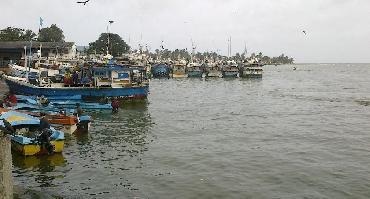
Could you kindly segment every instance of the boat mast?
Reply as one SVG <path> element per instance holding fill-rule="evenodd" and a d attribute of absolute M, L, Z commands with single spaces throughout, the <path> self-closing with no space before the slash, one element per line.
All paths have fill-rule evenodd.
<path fill-rule="evenodd" d="M 232 51 L 231 48 L 232 50 L 231 45 L 231 35 L 228 39 L 228 57 L 230 58 L 232 54 Z"/>
<path fill-rule="evenodd" d="M 192 46 L 191 59 L 191 63 L 193 63 L 194 62 L 193 57 L 195 53 L 196 46 L 194 44 L 193 40 L 191 39 Z"/>
<path fill-rule="evenodd" d="M 107 55 L 109 55 L 109 51 L 110 41 L 110 35 L 109 26 L 113 23 L 115 22 L 111 20 L 109 21 L 107 22 L 109 22 L 107 26 L 107 50 L 106 51 Z"/>
<path fill-rule="evenodd" d="M 26 69 L 28 65 L 27 64 L 27 58 L 28 60 L 27 55 L 27 46 L 24 46 L 24 68 Z"/>
<path fill-rule="evenodd" d="M 245 43 L 244 54 L 243 52 L 244 56 L 244 60 L 245 59 L 247 58 L 247 54 L 248 52 L 246 42 Z"/>

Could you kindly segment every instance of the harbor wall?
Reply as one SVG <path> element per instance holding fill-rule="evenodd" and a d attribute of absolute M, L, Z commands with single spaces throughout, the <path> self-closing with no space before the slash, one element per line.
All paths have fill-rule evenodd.
<path fill-rule="evenodd" d="M 11 145 L 10 138 L 2 133 L 0 129 L 0 198 L 3 199 L 13 199 L 13 186 L 11 169 L 12 169 Z"/>

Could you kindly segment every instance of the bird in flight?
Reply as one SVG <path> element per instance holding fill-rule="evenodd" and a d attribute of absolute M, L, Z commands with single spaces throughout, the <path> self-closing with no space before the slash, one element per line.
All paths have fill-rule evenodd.
<path fill-rule="evenodd" d="M 306 35 L 307 35 L 307 33 L 304 29 L 302 32 Z"/>
<path fill-rule="evenodd" d="M 87 3 L 91 0 L 87 0 L 85 1 L 79 1 L 76 3 L 83 3 L 81 4 L 86 5 L 86 3 Z"/>

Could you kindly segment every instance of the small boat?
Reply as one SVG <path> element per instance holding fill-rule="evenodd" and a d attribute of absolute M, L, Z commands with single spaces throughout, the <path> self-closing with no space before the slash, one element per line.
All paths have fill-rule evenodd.
<path fill-rule="evenodd" d="M 81 100 L 57 100 L 49 101 L 49 98 L 46 99 L 50 102 L 48 104 L 44 104 L 40 102 L 40 99 L 34 98 L 33 99 L 26 96 L 18 95 L 17 96 L 18 102 L 16 106 L 12 107 L 15 110 L 22 110 L 27 109 L 25 110 L 37 109 L 47 111 L 51 111 L 62 108 L 65 109 L 75 109 L 78 103 L 82 109 L 90 110 L 99 109 L 104 110 L 102 109 L 110 110 L 112 109 L 111 104 L 107 103 L 101 103 L 85 102 Z"/>
<path fill-rule="evenodd" d="M 90 129 L 91 121 L 92 121 L 91 117 L 86 115 L 83 115 L 78 117 L 78 121 L 79 121 L 77 125 L 77 132 L 82 133 L 87 133 Z"/>
<path fill-rule="evenodd" d="M 234 61 L 227 61 L 226 64 L 223 65 L 222 69 L 222 73 L 224 78 L 234 78 L 239 77 L 239 69 L 237 63 Z"/>
<path fill-rule="evenodd" d="M 188 77 L 198 77 L 198 78 L 203 76 L 203 72 L 202 65 L 200 63 L 194 62 L 190 62 L 187 67 L 187 73 Z"/>
<path fill-rule="evenodd" d="M 78 128 L 78 123 L 79 125 L 78 118 L 75 116 L 70 116 L 59 114 L 47 114 L 46 117 L 51 125 L 56 129 L 63 132 L 67 134 L 72 134 L 76 132 Z"/>
<path fill-rule="evenodd" d="M 0 116 L 0 126 L 7 131 L 11 132 L 11 138 L 12 150 L 17 152 L 25 156 L 38 155 L 48 154 L 55 153 L 61 153 L 64 148 L 64 133 L 56 130 L 51 127 L 50 130 L 50 137 L 48 137 L 48 140 L 43 140 L 41 134 L 38 130 L 41 121 L 37 118 L 26 114 L 13 111 L 9 111 L 7 112 L 2 112 Z"/>
<path fill-rule="evenodd" d="M 75 133 L 78 129 L 79 119 L 78 117 L 73 115 L 69 116 L 61 114 L 55 113 L 46 113 L 46 118 L 53 127 L 57 130 L 61 131 L 66 134 L 71 134 Z M 17 110 L 16 112 L 27 114 L 34 117 L 41 117 L 40 111 L 36 112 L 31 112 L 27 111 Z M 11 111 L 10 109 L 6 109 L 0 108 L 0 112 L 6 112 Z"/>
<path fill-rule="evenodd" d="M 153 78 L 170 78 L 171 68 L 167 64 L 161 63 L 159 64 L 157 64 L 151 67 L 151 73 Z"/>

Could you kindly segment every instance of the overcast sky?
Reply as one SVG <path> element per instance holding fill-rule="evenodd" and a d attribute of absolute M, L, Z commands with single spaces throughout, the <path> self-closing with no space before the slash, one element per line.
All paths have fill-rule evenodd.
<path fill-rule="evenodd" d="M 1 29 L 10 26 L 28 28 L 37 31 L 39 24 L 39 17 L 44 18 L 44 27 L 54 23 L 63 29 L 67 41 L 74 41 L 78 45 L 86 45 L 90 42 L 96 40 L 100 33 L 105 32 L 109 20 L 115 21 L 111 26 L 111 31 L 120 35 L 124 40 L 129 41 L 132 47 L 137 48 L 138 43 L 148 44 L 152 50 L 159 47 L 163 39 L 165 48 L 171 49 L 182 48 L 191 49 L 191 39 L 195 42 L 198 51 L 215 51 L 227 55 L 228 36 L 232 36 L 232 53 L 243 52 L 245 43 L 249 52 L 262 52 L 267 55 L 274 56 L 284 53 L 295 58 L 297 62 L 363 62 L 370 63 L 370 0 L 91 0 L 84 6 L 75 2 L 78 0 L 0 0 L 1 13 L 0 24 Z M 302 34 L 303 29 L 307 31 L 307 35 Z"/>

